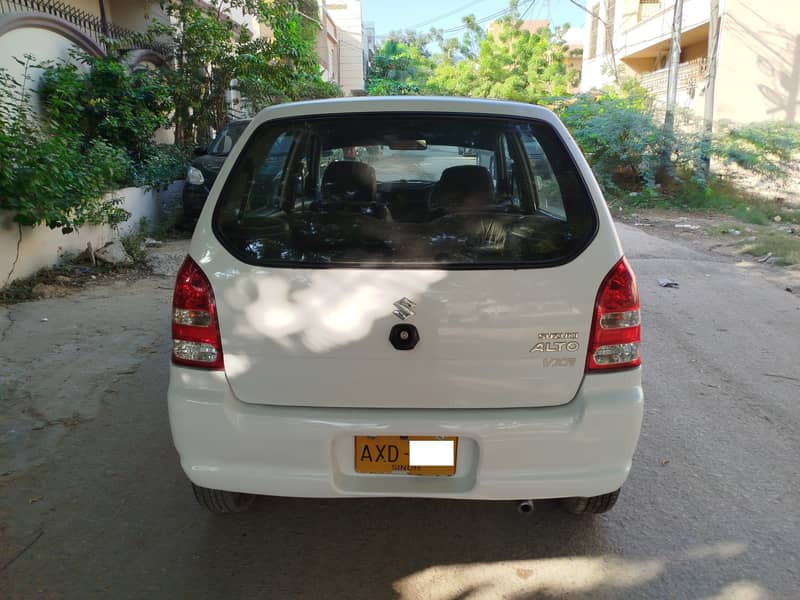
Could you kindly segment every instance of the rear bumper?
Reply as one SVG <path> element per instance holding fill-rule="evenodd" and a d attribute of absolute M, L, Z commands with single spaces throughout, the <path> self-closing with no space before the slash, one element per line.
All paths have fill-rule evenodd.
<path fill-rule="evenodd" d="M 169 410 L 173 438 L 183 468 L 190 480 L 203 487 L 268 495 L 311 497 L 401 496 L 495 500 L 534 499 L 597 495 L 618 489 L 627 477 L 641 427 L 643 404 L 640 370 L 586 376 L 577 397 L 566 406 L 523 409 L 374 409 L 282 407 L 241 403 L 232 395 L 224 374 L 171 366 Z M 403 474 L 381 475 L 358 475 L 354 469 L 354 435 L 459 435 L 456 476 L 449 477 L 422 477 Z"/>

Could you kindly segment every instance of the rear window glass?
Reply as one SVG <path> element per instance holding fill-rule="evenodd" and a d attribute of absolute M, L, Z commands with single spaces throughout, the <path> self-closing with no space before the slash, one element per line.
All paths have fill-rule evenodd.
<path fill-rule="evenodd" d="M 592 203 L 575 165 L 553 128 L 540 121 L 441 115 L 413 115 L 405 114 L 356 115 L 268 122 L 253 133 L 236 162 L 219 197 L 214 216 L 214 231 L 224 246 L 235 256 L 250 264 L 270 266 L 421 267 L 468 268 L 543 266 L 567 261 L 584 249 L 595 235 L 596 217 Z"/>
<path fill-rule="evenodd" d="M 208 154 L 218 156 L 227 156 L 230 152 L 238 139 L 247 127 L 249 121 L 240 121 L 228 124 L 218 135 L 209 147 Z"/>

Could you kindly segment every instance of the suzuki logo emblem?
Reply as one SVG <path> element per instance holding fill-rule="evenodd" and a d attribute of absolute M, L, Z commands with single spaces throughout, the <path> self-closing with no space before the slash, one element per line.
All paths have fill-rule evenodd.
<path fill-rule="evenodd" d="M 415 315 L 415 311 L 413 310 L 416 306 L 415 303 L 406 297 L 403 298 L 393 303 L 393 306 L 397 309 L 392 312 L 397 317 L 403 321 Z"/>

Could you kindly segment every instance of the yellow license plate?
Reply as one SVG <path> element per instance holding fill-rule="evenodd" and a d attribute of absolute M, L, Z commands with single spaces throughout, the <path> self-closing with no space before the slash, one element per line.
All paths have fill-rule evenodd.
<path fill-rule="evenodd" d="M 418 436 L 355 436 L 355 471 L 359 473 L 379 474 L 402 473 L 427 476 L 450 476 L 455 475 L 458 437 Z"/>

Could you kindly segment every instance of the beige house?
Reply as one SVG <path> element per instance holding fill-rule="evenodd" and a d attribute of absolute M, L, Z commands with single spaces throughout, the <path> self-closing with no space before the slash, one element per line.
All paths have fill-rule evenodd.
<path fill-rule="evenodd" d="M 135 35 L 145 33 L 154 21 L 168 22 L 168 18 L 155 0 L 72 0 L 68 2 L 49 0 L 2 0 L 0 4 L 0 66 L 16 76 L 21 75 L 23 67 L 14 59 L 30 54 L 40 61 L 67 60 L 71 49 L 77 47 L 95 56 L 103 56 L 107 50 L 107 41 L 122 45 L 123 55 L 132 68 L 164 65 L 168 60 L 171 50 L 165 45 L 149 42 Z M 233 8 L 227 13 L 238 28 L 247 29 L 254 38 L 261 36 L 261 28 L 255 17 L 244 13 L 241 9 Z M 211 9 L 216 4 L 211 0 L 198 0 L 197 4 Z"/>
<path fill-rule="evenodd" d="M 160 66 L 168 60 L 169 48 L 135 39 L 134 33 L 145 33 L 153 20 L 168 20 L 156 0 L 0 0 L 0 66 L 19 79 L 24 68 L 14 59 L 30 54 L 40 61 L 67 59 L 72 48 L 77 47 L 96 56 L 106 54 L 106 40 L 116 41 L 125 40 L 125 57 L 132 66 Z M 339 85 L 345 94 L 361 93 L 363 89 L 370 41 L 374 46 L 374 34 L 364 30 L 360 0 L 319 0 L 319 15 L 306 15 L 319 26 L 317 51 L 324 78 Z M 271 32 L 252 15 L 233 7 L 227 14 L 237 26 L 248 30 L 254 38 L 269 36 Z M 231 106 L 238 105 L 238 93 L 233 85 L 229 95 Z M 212 8 L 217 4 L 212 0 L 197 0 L 199 5 Z"/>
<path fill-rule="evenodd" d="M 320 13 L 335 23 L 337 35 L 336 51 L 337 69 L 337 78 L 331 79 L 339 84 L 345 96 L 364 94 L 367 62 L 366 57 L 368 50 L 368 36 L 365 35 L 361 0 L 320 0 L 321 9 Z"/>
<path fill-rule="evenodd" d="M 327 81 L 336 83 L 340 85 L 341 79 L 341 61 L 339 37 L 339 31 L 337 26 L 330 13 L 326 8 L 323 0 L 319 0 L 319 15 L 316 52 L 321 66 L 323 79 Z"/>
<path fill-rule="evenodd" d="M 714 118 L 746 122 L 765 120 L 800 121 L 800 0 L 719 0 L 719 40 L 717 54 L 718 61 L 714 108 Z M 585 36 L 581 90 L 587 91 L 612 81 L 612 53 L 621 72 L 637 75 L 643 84 L 659 99 L 666 99 L 667 75 L 666 63 L 669 52 L 675 0 L 588 0 Z M 707 56 L 709 42 L 710 0 L 684 0 L 678 90 L 678 103 L 700 115 L 704 112 Z"/>
<path fill-rule="evenodd" d="M 166 19 L 156 3 L 145 0 L 75 0 L 71 2 L 4 0 L 0 5 L 0 66 L 16 76 L 22 75 L 22 68 L 14 59 L 30 54 L 39 60 L 67 59 L 72 48 L 77 47 L 95 56 L 100 56 L 106 53 L 105 40 L 130 39 L 132 33 L 146 31 L 151 19 Z M 125 56 L 133 66 L 142 63 L 162 64 L 165 60 L 165 49 L 155 44 L 140 47 L 131 40 Z"/>

